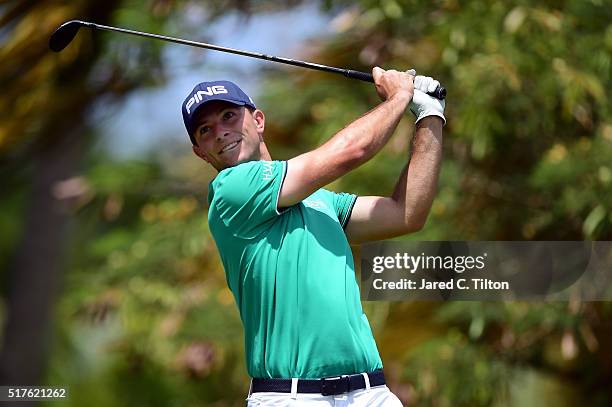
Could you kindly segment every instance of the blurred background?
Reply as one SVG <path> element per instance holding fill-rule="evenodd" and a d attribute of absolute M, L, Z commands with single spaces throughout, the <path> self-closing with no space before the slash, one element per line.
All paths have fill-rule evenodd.
<path fill-rule="evenodd" d="M 68 400 L 45 403 L 51 406 L 242 406 L 248 389 L 241 323 L 206 221 L 206 193 L 214 172 L 192 154 L 180 113 L 180 103 L 197 82 L 226 78 L 238 82 L 267 114 L 267 142 L 275 159 L 286 159 L 316 146 L 379 102 L 371 85 L 333 75 L 122 35 L 81 30 L 72 44 L 59 55 L 48 51 L 48 36 L 64 21 L 75 18 L 365 71 L 374 67 L 409 69 L 438 78 L 448 89 L 444 160 L 438 194 L 426 227 L 406 240 L 612 240 L 612 117 L 607 93 L 612 87 L 612 4 L 609 0 L 521 1 L 449 0 L 273 1 L 85 0 L 3 0 L 0 9 L 0 384 L 37 384 L 69 387 Z M 447 302 L 364 303 L 383 358 L 390 388 L 407 404 L 423 406 L 608 406 L 612 401 L 612 304 L 605 302 L 587 303 L 575 301 L 551 303 L 495 302 Z M 408 113 L 393 138 L 374 160 L 330 186 L 333 190 L 372 195 L 390 193 L 407 155 L 414 120 Z"/>

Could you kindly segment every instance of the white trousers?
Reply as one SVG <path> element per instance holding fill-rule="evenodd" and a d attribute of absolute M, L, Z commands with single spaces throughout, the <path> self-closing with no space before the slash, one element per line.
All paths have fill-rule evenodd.
<path fill-rule="evenodd" d="M 354 391 L 340 395 L 332 396 L 325 396 L 318 394 L 298 393 L 294 395 L 287 393 L 259 392 L 250 394 L 247 399 L 247 407 L 285 406 L 290 407 L 304 407 L 308 406 L 325 407 L 342 407 L 346 406 L 357 407 L 403 407 L 401 402 L 389 389 L 386 385 L 382 385 Z"/>

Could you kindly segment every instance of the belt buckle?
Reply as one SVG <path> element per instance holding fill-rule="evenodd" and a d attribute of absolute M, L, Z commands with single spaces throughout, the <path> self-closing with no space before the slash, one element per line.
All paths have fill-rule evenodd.
<path fill-rule="evenodd" d="M 320 379 L 321 381 L 321 394 L 324 396 L 337 395 L 349 392 L 349 380 L 348 376 L 336 376 L 334 377 L 328 377 Z"/>

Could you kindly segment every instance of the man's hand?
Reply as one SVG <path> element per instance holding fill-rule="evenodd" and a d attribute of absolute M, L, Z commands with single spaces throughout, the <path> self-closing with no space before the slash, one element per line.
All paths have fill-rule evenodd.
<path fill-rule="evenodd" d="M 384 101 L 396 97 L 401 97 L 408 101 L 413 97 L 414 89 L 414 74 L 410 74 L 413 72 L 401 72 L 394 70 L 388 70 L 386 71 L 378 67 L 374 67 L 372 73 L 378 95 Z"/>
<path fill-rule="evenodd" d="M 445 101 L 433 97 L 428 95 L 427 92 L 432 92 L 439 86 L 439 82 L 431 77 L 421 76 L 416 76 L 414 80 L 414 95 L 410 104 L 410 109 L 416 117 L 416 124 L 422 119 L 429 116 L 439 116 L 445 125 L 446 121 L 444 115 Z"/>

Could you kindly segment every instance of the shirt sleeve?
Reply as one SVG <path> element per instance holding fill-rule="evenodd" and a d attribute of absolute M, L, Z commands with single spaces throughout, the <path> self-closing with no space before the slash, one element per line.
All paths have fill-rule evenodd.
<path fill-rule="evenodd" d="M 353 194 L 341 192 L 341 193 L 330 192 L 332 196 L 333 207 L 339 222 L 344 229 L 349 220 L 352 210 L 357 198 L 357 196 Z"/>
<path fill-rule="evenodd" d="M 277 208 L 281 186 L 286 172 L 286 161 L 251 161 L 225 170 L 220 173 L 215 181 L 214 192 L 215 197 L 213 201 L 221 220 L 234 236 L 242 238 L 253 238 L 265 231 L 280 213 Z"/>

